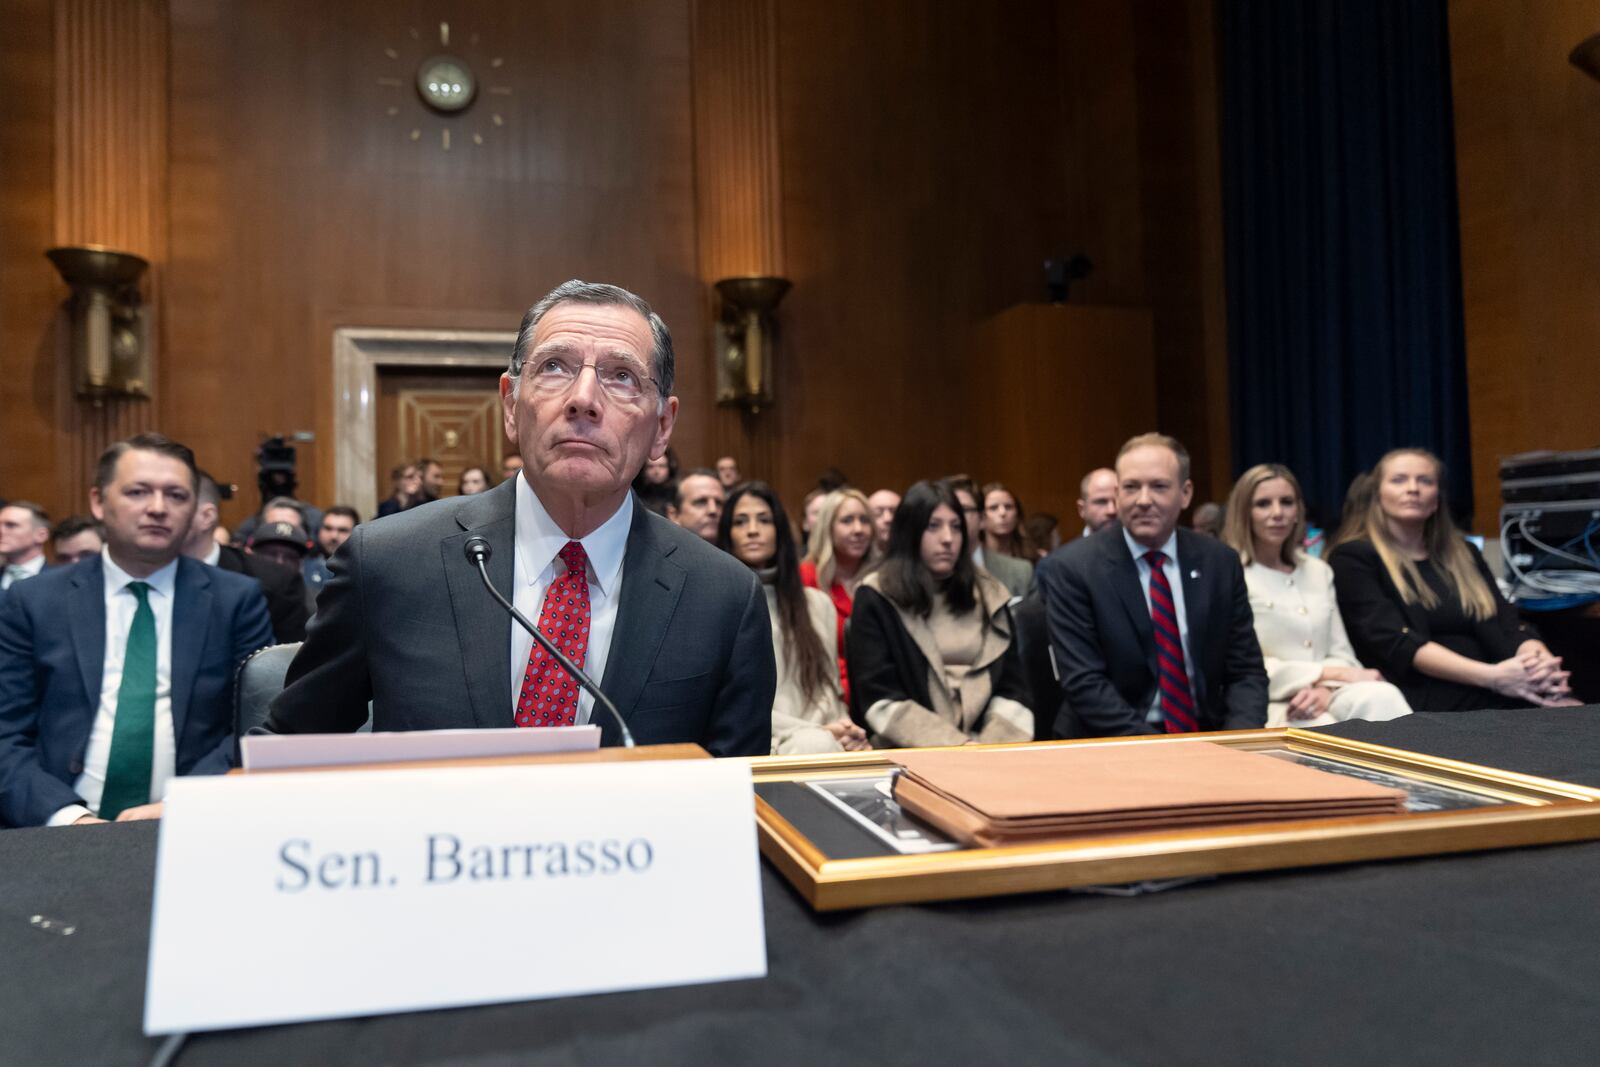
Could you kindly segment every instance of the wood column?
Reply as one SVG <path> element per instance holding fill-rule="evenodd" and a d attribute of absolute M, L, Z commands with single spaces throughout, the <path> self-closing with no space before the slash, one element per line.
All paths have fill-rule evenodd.
<path fill-rule="evenodd" d="M 777 0 L 695 0 L 692 13 L 692 62 L 698 263 L 707 296 L 704 314 L 714 317 L 720 305 L 712 284 L 722 278 L 739 275 L 784 275 L 784 265 L 778 101 Z M 772 410 L 752 417 L 738 409 L 718 407 L 710 416 L 710 455 L 679 457 L 690 465 L 709 464 L 720 454 L 735 454 L 746 477 L 773 478 L 777 468 L 777 437 Z M 790 376 L 786 363 L 797 356 L 781 344 L 782 305 L 777 314 L 780 333 L 774 364 L 776 375 L 775 406 L 785 404 L 781 381 Z M 692 354 L 710 370 L 714 381 L 714 351 Z"/>
<path fill-rule="evenodd" d="M 160 295 L 167 234 L 167 188 L 168 16 L 166 0 L 56 0 L 55 11 L 54 245 L 98 244 L 139 255 L 152 263 L 140 285 L 145 301 L 156 314 L 155 342 L 159 364 L 161 347 Z M 68 344 L 69 332 L 64 308 L 56 327 L 55 410 L 61 441 L 55 458 L 57 482 L 72 511 L 85 511 L 94 462 L 108 444 L 134 433 L 159 427 L 160 373 L 155 374 L 156 401 L 110 398 L 98 407 L 75 396 Z"/>

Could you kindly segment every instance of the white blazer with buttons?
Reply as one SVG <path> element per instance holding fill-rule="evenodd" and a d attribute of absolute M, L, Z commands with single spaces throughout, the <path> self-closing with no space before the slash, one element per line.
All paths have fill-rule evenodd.
<path fill-rule="evenodd" d="M 1269 682 L 1267 727 L 1289 726 L 1312 727 L 1350 719 L 1386 720 L 1408 714 L 1411 709 L 1397 688 L 1388 682 L 1326 683 L 1335 691 L 1328 713 L 1313 719 L 1287 721 L 1287 702 L 1300 690 L 1317 682 L 1325 666 L 1360 667 L 1348 638 L 1337 605 L 1332 568 L 1317 558 L 1302 557 L 1292 573 L 1284 573 L 1255 562 L 1244 568 L 1256 633 L 1261 647 Z"/>

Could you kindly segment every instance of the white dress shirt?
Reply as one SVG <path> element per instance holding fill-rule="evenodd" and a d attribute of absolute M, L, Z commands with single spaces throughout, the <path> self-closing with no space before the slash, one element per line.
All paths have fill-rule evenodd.
<path fill-rule="evenodd" d="M 1176 529 L 1159 549 L 1165 556 L 1163 570 L 1171 589 L 1192 698 L 1198 714 L 1200 699 L 1187 621 L 1181 566 L 1178 559 Z M 1147 609 L 1151 611 L 1150 576 L 1151 567 L 1143 557 L 1152 550 L 1136 542 L 1124 527 L 1121 531 L 1127 546 L 1135 561 Z M 1160 705 L 1160 688 L 1157 684 L 1147 716 L 1147 722 L 1153 725 L 1161 725 L 1165 718 Z"/>
<path fill-rule="evenodd" d="M 105 646 L 99 703 L 83 762 L 83 770 L 74 783 L 75 790 L 88 806 L 71 805 L 54 813 L 47 825 L 63 825 L 99 810 L 110 754 L 126 647 L 138 602 L 127 584 L 136 580 L 113 561 L 107 549 L 102 549 L 105 626 Z M 148 601 L 154 617 L 157 640 L 157 667 L 153 758 L 150 801 L 163 800 L 169 781 L 175 776 L 176 745 L 172 712 L 171 666 L 173 613 L 178 560 L 174 560 L 143 580 L 149 585 Z"/>
<path fill-rule="evenodd" d="M 632 495 L 626 496 L 616 512 L 586 537 L 579 539 L 588 560 L 588 579 L 591 620 L 585 659 L 578 664 L 598 683 L 602 681 L 618 611 L 625 550 L 633 516 Z M 546 592 L 556 578 L 565 574 L 567 569 L 558 554 L 571 539 L 550 516 L 526 479 L 519 473 L 517 477 L 514 535 L 513 605 L 537 626 Z M 521 626 L 514 623 L 511 629 L 511 702 L 514 714 L 535 640 Z M 590 721 L 594 699 L 588 692 L 580 690 L 575 723 L 584 725 Z"/>
<path fill-rule="evenodd" d="M 46 558 L 42 552 L 31 559 L 21 563 L 6 565 L 0 568 L 0 590 L 8 589 L 11 585 L 18 581 L 37 576 L 43 569 L 46 563 Z"/>

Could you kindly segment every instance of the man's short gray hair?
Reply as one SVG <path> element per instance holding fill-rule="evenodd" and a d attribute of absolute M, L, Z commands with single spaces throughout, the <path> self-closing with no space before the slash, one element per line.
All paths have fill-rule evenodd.
<path fill-rule="evenodd" d="M 522 371 L 537 325 L 550 310 L 564 302 L 626 307 L 633 310 L 646 320 L 653 338 L 652 366 L 651 373 L 657 385 L 661 403 L 672 394 L 675 378 L 674 356 L 670 332 L 662 319 L 643 298 L 618 286 L 572 279 L 559 285 L 530 308 L 523 318 L 507 371 L 515 394 Z"/>

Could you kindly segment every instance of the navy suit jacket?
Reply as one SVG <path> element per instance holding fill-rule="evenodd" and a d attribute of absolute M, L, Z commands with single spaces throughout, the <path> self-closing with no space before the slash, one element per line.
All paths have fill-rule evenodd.
<path fill-rule="evenodd" d="M 304 644 L 289 669 L 286 687 L 273 703 L 262 733 L 353 732 L 365 722 L 370 699 L 374 731 L 514 727 L 510 654 L 511 618 L 491 597 L 462 551 L 469 537 L 482 536 L 492 548 L 486 569 L 499 589 L 509 594 L 513 577 L 516 483 L 514 478 L 478 495 L 445 498 L 359 526 L 334 557 Z M 696 742 L 716 756 L 765 755 L 771 748 L 771 715 L 776 679 L 766 598 L 751 569 L 629 498 L 634 511 L 626 545 L 618 611 L 601 687 L 612 698 L 638 744 Z M 619 744 L 620 732 L 603 708 L 591 713 L 604 744 Z"/>
<path fill-rule="evenodd" d="M 1129 735 L 1156 732 L 1146 720 L 1157 686 L 1157 660 L 1153 626 L 1138 568 L 1118 525 L 1054 550 L 1036 569 L 1065 702 L 1057 721 L 1057 737 Z M 1266 723 L 1267 681 L 1239 555 L 1216 539 L 1179 528 L 1177 550 L 1182 572 L 1184 602 L 1200 730 L 1257 729 Z"/>
<path fill-rule="evenodd" d="M 17 583 L 0 604 L 0 824 L 19 826 L 41 825 L 60 808 L 83 802 L 74 791 L 100 701 L 105 649 L 104 569 L 100 556 Z M 273 642 L 269 618 L 259 585 L 252 579 L 180 557 L 175 586 L 171 649 L 172 710 L 178 775 L 226 771 L 232 747 L 232 684 L 238 664 L 250 653 Z"/>

